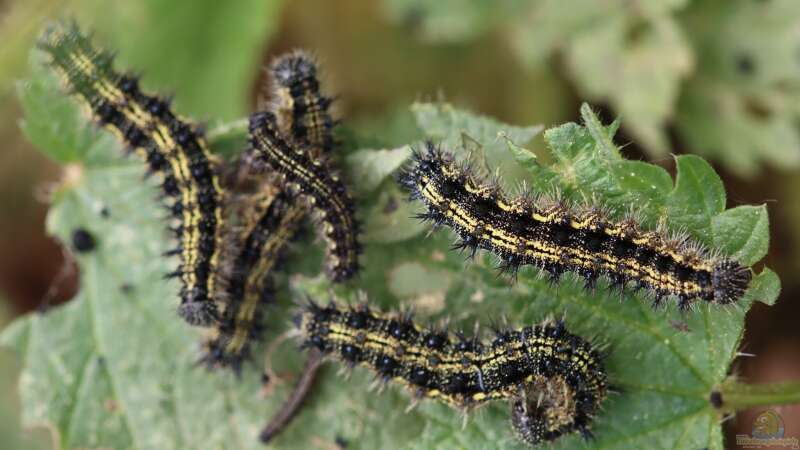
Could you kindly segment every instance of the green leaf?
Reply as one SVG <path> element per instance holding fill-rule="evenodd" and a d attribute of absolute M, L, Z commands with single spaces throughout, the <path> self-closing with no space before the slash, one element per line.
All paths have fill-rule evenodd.
<path fill-rule="evenodd" d="M 530 186 L 534 191 L 541 192 L 547 192 L 552 184 L 552 180 L 556 175 L 550 168 L 542 165 L 537 160 L 537 156 L 530 150 L 517 145 L 511 140 L 506 138 L 506 144 L 514 159 L 520 168 L 524 169 L 531 175 L 528 179 L 526 186 Z"/>
<path fill-rule="evenodd" d="M 457 109 L 446 103 L 415 103 L 411 107 L 419 128 L 431 139 L 447 148 L 459 152 L 471 153 L 473 158 L 477 159 L 478 166 L 500 167 L 503 171 L 505 181 L 512 186 L 524 174 L 514 162 L 514 156 L 505 150 L 508 140 L 517 145 L 525 145 L 544 129 L 541 125 L 521 127 L 504 124 L 494 119 Z"/>
<path fill-rule="evenodd" d="M 530 150 L 517 145 L 511 140 L 506 138 L 506 145 L 514 157 L 515 161 L 523 168 L 529 171 L 538 171 L 542 168 L 537 161 L 537 157 L 534 152 Z"/>
<path fill-rule="evenodd" d="M 769 242 L 768 228 L 769 222 L 766 205 L 758 206 L 741 206 L 727 210 L 712 219 L 712 226 L 714 230 L 714 241 L 715 247 L 722 249 L 742 263 L 748 265 L 753 264 L 763 258 L 767 253 Z"/>
<path fill-rule="evenodd" d="M 636 198 L 647 206 L 653 207 L 657 211 L 662 208 L 667 196 L 673 187 L 672 180 L 667 171 L 659 166 L 639 161 L 622 160 L 613 165 L 613 173 L 620 189 L 628 193 L 630 198 Z"/>
<path fill-rule="evenodd" d="M 219 123 L 208 131 L 207 138 L 212 151 L 217 154 L 228 160 L 233 159 L 238 156 L 247 145 L 247 137 L 248 119 L 244 118 L 230 122 L 223 122 Z"/>
<path fill-rule="evenodd" d="M 755 277 L 746 295 L 755 301 L 759 301 L 768 305 L 773 305 L 779 296 L 781 289 L 781 283 L 776 273 L 768 268 L 766 268 Z"/>
<path fill-rule="evenodd" d="M 506 138 L 515 143 L 522 145 L 528 142 L 544 128 L 540 125 L 521 127 L 504 124 L 494 119 L 460 110 L 447 103 L 416 103 L 410 106 L 419 126 L 427 136 L 441 140 L 441 143 L 449 148 L 466 145 L 472 140 L 476 143 L 488 154 L 503 153 L 500 151 L 505 143 L 499 138 Z"/>
<path fill-rule="evenodd" d="M 408 194 L 395 187 L 381 192 L 375 202 L 367 211 L 364 228 L 363 239 L 365 243 L 390 243 L 402 241 L 413 237 L 425 232 L 429 227 L 413 217 L 421 212 L 421 208 L 406 201 Z"/>
<path fill-rule="evenodd" d="M 410 262 L 398 265 L 390 272 L 388 286 L 394 295 L 399 298 L 407 298 L 425 295 L 440 294 L 440 303 L 443 303 L 444 297 L 451 283 L 451 275 L 449 271 L 431 269 L 430 267 L 419 263 Z"/>
<path fill-rule="evenodd" d="M 701 238 L 708 239 L 713 217 L 722 212 L 725 207 L 725 191 L 722 182 L 711 166 L 704 159 L 691 155 L 681 155 L 676 158 L 677 176 L 675 187 L 668 200 L 667 207 L 669 216 L 674 218 L 675 223 L 683 225 L 692 233 Z"/>
<path fill-rule="evenodd" d="M 760 101 L 748 97 L 725 85 L 714 85 L 703 80 L 693 80 L 687 86 L 680 103 L 680 113 L 677 119 L 678 130 L 697 153 L 718 159 L 740 176 L 750 177 L 758 173 L 764 163 L 783 169 L 800 168 L 800 138 L 795 125 L 797 116 L 787 112 L 764 110 Z"/>
<path fill-rule="evenodd" d="M 613 135 L 617 128 L 616 122 L 610 126 L 601 125 L 598 118 L 587 105 L 582 105 L 581 110 L 586 126 L 570 123 L 548 130 L 545 134 L 545 141 L 556 162 L 547 170 L 558 172 L 561 180 L 551 177 L 546 178 L 550 190 L 557 190 L 568 196 L 580 201 L 589 201 L 599 192 L 605 192 L 605 206 L 613 209 L 625 211 L 630 210 L 633 204 L 642 206 L 640 215 L 645 222 L 652 222 L 658 215 L 663 214 L 668 195 L 672 188 L 672 179 L 664 169 L 644 162 L 624 160 L 613 142 Z M 536 171 L 532 177 L 535 182 L 539 176 Z"/>
<path fill-rule="evenodd" d="M 354 185 L 357 190 L 362 193 L 368 193 L 372 191 L 391 174 L 395 172 L 411 155 L 411 147 L 405 146 L 400 148 L 379 150 L 365 149 L 348 155 L 347 162 L 350 169 L 349 178 L 353 180 L 359 180 Z"/>
<path fill-rule="evenodd" d="M 597 448 L 690 447 L 723 448 L 717 413 L 707 400 L 712 389 L 724 380 L 742 335 L 744 315 L 752 301 L 773 302 L 780 287 L 777 278 L 768 268 L 756 277 L 745 298 L 734 309 L 702 304 L 692 313 L 682 316 L 672 304 L 666 310 L 653 310 L 643 299 L 631 293 L 611 295 L 601 287 L 593 294 L 585 292 L 579 284 L 565 279 L 555 291 L 532 270 L 523 270 L 513 287 L 496 278 L 492 260 L 483 254 L 465 267 L 458 255 L 444 250 L 452 235 L 446 231 L 431 234 L 437 243 L 415 239 L 406 241 L 399 261 L 391 247 L 381 247 L 380 255 L 395 255 L 379 263 L 368 248 L 368 274 L 374 270 L 388 275 L 392 297 L 405 297 L 396 280 L 400 275 L 416 281 L 427 279 L 423 274 L 442 272 L 436 279 L 449 280 L 443 311 L 438 304 L 438 296 L 417 293 L 405 302 L 435 306 L 430 313 L 434 319 L 448 314 L 457 325 L 467 326 L 477 317 L 514 317 L 514 323 L 533 323 L 549 315 L 565 316 L 571 329 L 581 335 L 598 336 L 610 346 L 609 370 L 614 384 L 624 392 L 609 399 L 596 425 Z M 614 128 L 603 127 L 588 107 L 581 108 L 588 125 L 566 124 L 544 134 L 556 163 L 543 168 L 516 149 L 511 152 L 523 161 L 531 174 L 522 180 L 533 182 L 546 168 L 552 188 L 620 207 L 635 205 L 633 209 L 654 224 L 665 219 L 669 229 L 689 231 L 705 244 L 742 257 L 749 264 L 761 258 L 768 233 L 763 207 L 738 208 L 725 212 L 725 190 L 710 166 L 698 157 L 678 157 L 676 184 L 662 168 L 642 162 L 624 160 L 612 139 Z M 503 427 L 507 413 L 494 407 L 481 416 L 481 425 L 471 423 L 466 430 L 432 440 L 422 436 L 416 446 L 470 446 L 471 438 L 461 438 L 478 426 Z M 418 413 L 438 426 L 444 413 L 424 409 Z M 554 447 L 566 449 L 580 444 L 578 437 L 563 437 Z M 366 275 L 365 285 L 372 287 L 380 275 Z M 731 225 L 740 228 L 734 236 L 728 232 Z M 346 291 L 339 294 L 352 298 L 355 293 Z M 385 305 L 388 299 L 382 295 L 378 302 Z M 480 147 L 485 143 L 476 138 L 474 145 Z"/>
<path fill-rule="evenodd" d="M 10 450 L 42 450 L 52 448 L 47 431 L 41 428 L 35 429 L 25 429 L 21 426 L 19 414 L 20 409 L 19 398 L 17 391 L 17 382 L 19 375 L 19 369 L 13 353 L 7 349 L 0 347 L 0 436 L 3 436 L 3 447 Z M 0 297 L 0 327 L 4 326 L 11 320 L 7 310 L 12 305 L 4 298 Z"/>
<path fill-rule="evenodd" d="M 80 106 L 72 99 L 67 97 L 59 90 L 54 88 L 58 83 L 57 77 L 41 65 L 41 55 L 35 52 L 32 56 L 31 74 L 28 80 L 17 82 L 17 91 L 25 116 L 20 125 L 27 138 L 49 157 L 62 164 L 90 159 L 89 155 L 99 156 L 104 154 L 103 149 L 116 144 L 112 136 L 104 135 L 101 139 L 97 139 L 96 134 L 79 113 Z"/>
<path fill-rule="evenodd" d="M 518 14 L 511 28 L 511 43 L 519 58 L 528 66 L 535 67 L 545 64 L 548 56 L 561 51 L 569 75 L 583 96 L 593 100 L 606 102 L 625 118 L 625 127 L 647 151 L 657 155 L 664 155 L 670 148 L 664 129 L 675 108 L 682 82 L 693 70 L 693 52 L 674 13 L 684 7 L 687 1 L 682 0 L 673 2 L 642 2 L 633 10 L 622 2 L 600 3 L 589 1 L 569 2 L 531 2 L 529 14 Z"/>
<path fill-rule="evenodd" d="M 705 304 L 687 316 L 681 316 L 671 304 L 667 310 L 653 310 L 636 295 L 624 294 L 621 303 L 600 287 L 597 295 L 589 295 L 576 284 L 561 282 L 555 297 L 545 282 L 531 271 L 523 271 L 518 285 L 524 292 L 505 294 L 501 313 L 518 320 L 531 321 L 545 314 L 566 315 L 568 323 L 580 334 L 599 333 L 610 345 L 609 369 L 614 383 L 623 389 L 624 394 L 609 400 L 604 417 L 598 417 L 598 427 L 607 426 L 607 433 L 598 432 L 597 447 L 604 448 L 683 447 L 722 447 L 721 435 L 715 412 L 706 399 L 711 388 L 724 379 L 741 337 L 744 315 L 752 299 L 773 302 L 778 289 L 777 278 L 768 269 L 757 277 L 746 297 L 735 310 L 725 310 Z M 757 207 L 724 211 L 725 195 L 721 182 L 708 164 L 696 157 L 680 157 L 677 161 L 677 178 L 674 188 L 664 169 L 644 163 L 621 160 L 618 150 L 591 110 L 584 106 L 583 111 L 586 127 L 569 123 L 545 134 L 546 140 L 557 161 L 551 168 L 559 175 L 552 180 L 560 189 L 572 189 L 585 196 L 591 192 L 600 202 L 616 204 L 620 191 L 626 203 L 636 205 L 635 211 L 657 218 L 664 212 L 655 207 L 665 204 L 669 228 L 687 230 L 700 238 L 701 242 L 734 252 L 749 264 L 761 258 L 768 233 L 763 209 Z M 741 227 L 741 235 L 725 237 L 730 226 Z M 567 439 L 557 445 L 567 447 L 578 443 Z M 603 170 L 610 165 L 622 170 Z"/>
<path fill-rule="evenodd" d="M 22 365 L 20 389 L 24 424 L 45 423 L 56 433 L 62 448 L 180 449 L 189 448 L 259 448 L 258 429 L 285 399 L 303 358 L 291 343 L 280 344 L 244 372 L 242 379 L 197 368 L 199 332 L 184 325 L 175 314 L 178 286 L 161 278 L 176 263 L 160 255 L 170 245 L 154 179 L 143 182 L 143 164 L 123 157 L 102 131 L 89 131 L 88 145 L 97 151 L 55 152 L 56 158 L 72 162 L 72 177 L 55 192 L 47 223 L 48 231 L 65 242 L 76 227 L 86 228 L 97 238 L 96 250 L 76 256 L 81 272 L 80 294 L 68 304 L 17 320 L 0 335 L 0 343 L 16 351 Z M 332 288 L 339 297 L 354 299 L 365 291 L 373 304 L 389 309 L 413 304 L 424 323 L 449 318 L 454 327 L 470 328 L 475 321 L 487 325 L 492 318 L 507 317 L 515 327 L 535 323 L 549 316 L 564 317 L 571 331 L 609 346 L 607 366 L 612 384 L 621 390 L 607 399 L 592 428 L 597 439 L 584 444 L 576 434 L 559 439 L 552 448 L 723 448 L 719 418 L 707 399 L 712 389 L 724 380 L 742 335 L 744 316 L 752 301 L 773 302 L 779 288 L 777 277 L 768 268 L 758 275 L 743 302 L 727 309 L 705 304 L 682 316 L 673 305 L 657 310 L 633 293 L 611 295 L 602 283 L 595 292 L 586 292 L 576 281 L 567 278 L 555 289 L 532 270 L 522 270 L 516 283 L 497 276 L 494 259 L 481 252 L 466 265 L 462 255 L 448 250 L 453 235 L 446 231 L 433 231 L 409 218 L 416 204 L 408 204 L 388 175 L 402 163 L 408 152 L 386 153 L 356 148 L 348 150 L 346 172 L 364 178 L 357 210 L 366 217 L 364 268 L 356 282 L 332 287 L 323 276 L 291 276 L 269 316 L 266 339 L 271 343 L 286 330 L 293 303 L 311 295 L 322 301 Z M 494 168 L 502 160 L 501 175 L 512 172 L 534 189 L 558 189 L 576 199 L 592 199 L 621 211 L 632 206 L 651 222 L 665 217 L 668 227 L 684 228 L 707 245 L 735 252 L 752 263 L 762 255 L 768 232 L 763 207 L 725 211 L 725 190 L 709 165 L 697 157 L 678 157 L 676 185 L 660 167 L 623 159 L 612 139 L 617 125 L 603 126 L 587 105 L 581 109 L 586 125 L 566 124 L 544 134 L 555 163 L 516 165 L 519 147 L 538 132 L 538 127 L 513 127 L 444 105 L 417 104 L 413 110 L 420 128 L 449 148 L 463 144 L 482 153 Z M 340 437 L 352 448 L 523 448 L 510 432 L 508 404 L 496 403 L 471 416 L 465 428 L 458 413 L 428 400 L 407 414 L 408 395 L 392 388 L 381 394 L 368 389 L 372 375 L 361 369 L 344 379 L 328 366 L 296 422 L 273 442 L 277 448 L 330 447 Z M 69 109 L 51 117 L 51 127 L 30 127 L 32 139 L 58 140 L 53 129 L 71 133 L 84 126 Z M 58 87 L 45 81 L 40 90 L 25 91 L 31 103 L 41 105 Z M 265 358 L 277 376 L 263 395 L 259 376 Z M 290 258 L 289 273 L 318 255 L 303 248 Z M 46 111 L 32 107 L 26 120 L 35 124 Z M 547 185 L 536 179 L 547 173 Z M 505 132 L 512 144 L 497 136 Z"/>
<path fill-rule="evenodd" d="M 602 152 L 607 157 L 619 156 L 619 151 L 613 143 L 613 133 L 600 123 L 599 119 L 588 104 L 584 103 L 580 107 L 581 116 L 590 135 L 598 150 Z"/>
<path fill-rule="evenodd" d="M 575 159 L 580 154 L 584 152 L 588 149 L 594 147 L 595 142 L 587 129 L 575 123 L 568 123 L 560 126 L 548 129 L 544 134 L 546 142 L 554 158 L 560 162 L 567 163 Z"/>

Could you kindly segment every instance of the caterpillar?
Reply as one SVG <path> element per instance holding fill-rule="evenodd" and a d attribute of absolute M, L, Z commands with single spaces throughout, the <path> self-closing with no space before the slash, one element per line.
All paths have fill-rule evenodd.
<path fill-rule="evenodd" d="M 231 239 L 240 244 L 230 246 L 236 249 L 227 269 L 226 301 L 220 315 L 219 323 L 215 325 L 211 336 L 205 344 L 206 350 L 201 360 L 211 367 L 219 366 L 232 368 L 235 373 L 240 374 L 242 362 L 249 358 L 251 343 L 260 336 L 262 329 L 262 308 L 273 301 L 275 293 L 272 277 L 279 264 L 285 249 L 294 236 L 306 212 L 304 207 L 294 202 L 292 196 L 266 182 L 258 194 L 248 197 L 244 230 Z"/>
<path fill-rule="evenodd" d="M 512 424 L 518 436 L 530 443 L 555 440 L 558 436 L 577 430 L 589 438 L 591 421 L 608 392 L 607 377 L 603 362 L 605 356 L 587 341 L 568 332 L 561 321 L 544 323 L 515 330 L 503 329 L 498 331 L 492 340 L 486 341 L 436 328 L 423 328 L 413 322 L 410 314 L 378 312 L 363 304 L 342 308 L 332 301 L 327 307 L 310 302 L 297 313 L 294 319 L 303 348 L 315 348 L 331 359 L 339 361 L 350 367 L 358 365 L 374 372 L 379 379 L 405 387 L 415 399 L 435 399 L 465 413 L 486 401 L 504 399 L 513 403 Z"/>
<path fill-rule="evenodd" d="M 252 171 L 250 158 L 240 158 L 230 188 L 237 191 L 247 184 L 258 184 L 260 189 L 244 195 L 239 207 L 247 218 L 244 232 L 233 233 L 229 247 L 234 253 L 224 255 L 222 264 L 228 274 L 227 295 L 220 321 L 209 340 L 205 342 L 206 351 L 202 359 L 209 367 L 228 366 L 239 374 L 242 362 L 249 356 L 250 342 L 258 338 L 261 332 L 261 312 L 264 305 L 272 300 L 275 294 L 271 281 L 281 250 L 292 239 L 298 226 L 308 211 L 307 205 L 293 201 L 283 183 L 259 180 Z M 330 100 L 320 95 L 316 65 L 308 55 L 300 50 L 277 58 L 271 67 L 276 87 L 275 98 L 270 105 L 270 110 L 280 118 L 282 133 L 293 142 L 299 142 L 306 147 L 315 145 L 314 154 L 319 154 L 318 150 L 330 151 L 334 143 L 331 132 L 333 124 L 327 111 Z"/>
<path fill-rule="evenodd" d="M 49 57 L 49 64 L 60 76 L 63 82 L 80 101 L 96 121 L 119 138 L 128 148 L 146 160 L 150 171 L 163 175 L 162 187 L 174 224 L 171 228 L 178 240 L 178 246 L 167 255 L 177 255 L 181 258 L 178 268 L 166 277 L 178 277 L 181 283 L 179 314 L 190 325 L 209 326 L 218 319 L 217 306 L 213 300 L 218 291 L 217 268 L 220 251 L 223 196 L 206 142 L 197 129 L 172 112 L 167 101 L 159 97 L 143 93 L 139 88 L 137 77 L 114 71 L 111 53 L 95 48 L 89 38 L 73 25 L 51 25 L 37 44 Z"/>
<path fill-rule="evenodd" d="M 286 181 L 307 197 L 310 204 L 317 212 L 323 233 L 327 242 L 327 273 L 334 282 L 342 282 L 352 277 L 359 269 L 358 256 L 362 250 L 357 238 L 360 227 L 355 217 L 353 202 L 347 193 L 346 187 L 338 177 L 329 170 L 327 161 L 314 157 L 285 138 L 278 128 L 275 115 L 267 110 L 253 114 L 250 118 L 249 130 L 252 155 L 256 163 L 265 164 L 284 176 Z"/>
<path fill-rule="evenodd" d="M 277 116 L 279 126 L 286 136 L 292 137 L 301 147 L 309 149 L 316 154 L 327 154 L 336 146 L 332 131 L 336 123 L 332 118 L 329 109 L 333 98 L 322 95 L 317 75 L 317 64 L 308 53 L 299 50 L 277 57 L 271 66 L 270 71 L 273 82 L 275 101 L 272 110 Z"/>
<path fill-rule="evenodd" d="M 229 247 L 240 250 L 232 255 L 223 257 L 224 266 L 228 266 L 227 303 L 212 337 L 206 342 L 206 353 L 202 359 L 209 367 L 230 366 L 239 374 L 242 361 L 248 356 L 250 343 L 260 335 L 261 309 L 275 296 L 270 276 L 274 270 L 280 251 L 291 240 L 308 209 L 306 205 L 293 202 L 285 188 L 278 183 L 262 182 L 260 191 L 243 196 L 248 225 L 242 233 L 235 234 Z M 316 64 L 304 51 L 296 51 L 278 57 L 271 66 L 275 97 L 268 107 L 279 119 L 280 131 L 292 141 L 311 149 L 314 155 L 330 151 L 335 143 L 331 131 L 334 124 L 327 110 L 332 100 L 320 94 Z M 239 169 L 234 184 L 239 185 L 249 181 L 258 183 L 249 166 L 249 158 L 241 158 L 237 164 Z"/>
<path fill-rule="evenodd" d="M 532 265 L 547 273 L 554 284 L 566 271 L 582 276 L 588 288 L 592 288 L 600 275 L 606 276 L 613 287 L 624 289 L 628 283 L 634 283 L 637 290 L 643 288 L 653 295 L 656 306 L 668 296 L 677 297 L 680 310 L 686 310 L 698 299 L 721 305 L 734 303 L 742 297 L 752 277 L 751 271 L 734 260 L 706 250 L 698 243 L 685 238 L 671 238 L 662 230 L 644 231 L 632 217 L 616 221 L 598 207 L 577 208 L 562 200 L 535 199 L 526 195 L 510 200 L 497 185 L 484 183 L 466 166 L 457 164 L 452 154 L 443 151 L 428 140 L 423 151 L 414 152 L 412 165 L 400 177 L 400 183 L 409 190 L 411 200 L 420 199 L 428 209 L 420 217 L 438 224 L 444 224 L 453 229 L 460 239 L 454 248 L 471 250 L 472 256 L 479 247 L 500 257 L 504 268 L 515 272 L 521 265 Z"/>

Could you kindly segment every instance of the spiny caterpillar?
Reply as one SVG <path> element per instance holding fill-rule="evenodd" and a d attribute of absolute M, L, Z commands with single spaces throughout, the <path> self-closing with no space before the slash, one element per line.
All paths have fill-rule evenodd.
<path fill-rule="evenodd" d="M 271 67 L 275 96 L 275 105 L 272 109 L 277 116 L 279 125 L 285 135 L 295 140 L 301 147 L 306 148 L 317 154 L 329 153 L 335 147 L 335 140 L 331 131 L 336 122 L 332 119 L 329 109 L 333 99 L 321 94 L 317 73 L 317 65 L 311 56 L 303 51 L 295 51 L 276 58 Z"/>
<path fill-rule="evenodd" d="M 323 307 L 311 302 L 294 317 L 304 347 L 317 349 L 330 358 L 340 361 L 350 367 L 358 365 L 373 371 L 380 380 L 395 382 L 409 390 L 416 399 L 435 399 L 464 412 L 490 400 L 505 399 L 512 402 L 512 422 L 518 435 L 531 444 L 553 440 L 561 435 L 577 430 L 587 437 L 591 436 L 589 426 L 608 390 L 602 354 L 587 341 L 566 331 L 562 322 L 546 323 L 517 330 L 500 329 L 492 340 L 483 342 L 476 337 L 468 338 L 462 333 L 452 333 L 436 328 L 425 329 L 414 323 L 408 314 L 387 314 L 371 310 L 364 304 L 342 308 L 333 303 Z"/>
<path fill-rule="evenodd" d="M 251 343 L 258 338 L 262 330 L 262 308 L 272 302 L 275 293 L 272 278 L 287 245 L 293 238 L 306 212 L 305 208 L 293 202 L 292 196 L 264 182 L 260 191 L 246 199 L 249 207 L 245 214 L 244 229 L 233 238 L 240 244 L 232 245 L 236 250 L 228 263 L 227 273 L 226 300 L 212 335 L 206 343 L 206 353 L 202 359 L 209 367 L 221 366 L 230 367 L 238 374 L 243 361 L 249 357 Z"/>
<path fill-rule="evenodd" d="M 346 281 L 358 271 L 358 256 L 361 252 L 361 247 L 357 239 L 360 226 L 355 218 L 354 206 L 342 181 L 330 170 L 326 161 L 320 158 L 315 158 L 302 148 L 287 140 L 278 129 L 275 115 L 267 111 L 254 113 L 250 118 L 249 132 L 253 158 L 258 163 L 265 163 L 275 171 L 283 175 L 288 183 L 298 188 L 306 197 L 317 213 L 327 244 L 327 273 L 334 282 Z"/>
<path fill-rule="evenodd" d="M 453 155 L 443 152 L 428 141 L 424 152 L 415 152 L 412 167 L 401 176 L 400 181 L 411 193 L 411 199 L 420 199 L 428 208 L 421 218 L 451 227 L 461 239 L 455 248 L 475 250 L 480 247 L 500 257 L 506 269 L 516 271 L 520 265 L 533 265 L 548 273 L 554 283 L 564 272 L 571 272 L 583 277 L 588 288 L 592 288 L 601 274 L 607 276 L 612 286 L 622 289 L 630 282 L 652 293 L 657 305 L 667 296 L 677 296 L 681 310 L 687 310 L 696 298 L 722 305 L 734 303 L 742 297 L 752 276 L 751 271 L 734 260 L 704 250 L 702 246 L 685 238 L 669 238 L 664 231 L 642 231 L 634 219 L 612 220 L 599 208 L 578 208 L 556 200 L 533 199 L 526 195 L 510 201 L 496 184 L 484 184 L 465 166 L 455 163 Z"/>
<path fill-rule="evenodd" d="M 222 191 L 212 166 L 210 154 L 205 141 L 192 126 L 171 112 L 167 100 L 140 92 L 137 77 L 116 72 L 113 68 L 111 54 L 95 48 L 89 39 L 73 24 L 67 27 L 55 25 L 48 28 L 37 45 L 50 56 L 50 65 L 55 68 L 63 81 L 88 109 L 95 120 L 114 134 L 132 150 L 146 160 L 151 172 L 160 173 L 163 178 L 162 187 L 166 197 L 172 201 L 168 206 L 175 223 L 172 228 L 179 241 L 177 248 L 168 253 L 180 256 L 180 265 L 176 271 L 167 276 L 179 277 L 182 283 L 179 313 L 191 325 L 209 326 L 217 319 L 217 309 L 213 299 L 218 290 L 217 269 L 220 247 L 222 219 Z"/>
<path fill-rule="evenodd" d="M 245 219 L 244 230 L 233 232 L 228 247 L 234 250 L 223 255 L 223 266 L 228 281 L 223 312 L 211 338 L 205 343 L 206 351 L 203 360 L 209 367 L 228 366 L 239 374 L 242 362 L 249 356 L 250 342 L 258 338 L 261 331 L 261 313 L 264 305 L 272 300 L 274 294 L 271 276 L 276 267 L 281 251 L 292 238 L 309 208 L 289 195 L 284 183 L 264 179 L 251 171 L 248 158 L 241 158 L 230 189 L 238 191 L 256 183 L 255 192 L 244 193 L 235 203 Z M 272 68 L 276 86 L 276 97 L 268 106 L 282 121 L 282 132 L 293 141 L 330 150 L 334 143 L 331 132 L 333 124 L 327 111 L 329 101 L 320 95 L 314 62 L 304 53 L 298 51 L 278 57 Z M 315 127 L 324 125 L 324 129 Z"/>

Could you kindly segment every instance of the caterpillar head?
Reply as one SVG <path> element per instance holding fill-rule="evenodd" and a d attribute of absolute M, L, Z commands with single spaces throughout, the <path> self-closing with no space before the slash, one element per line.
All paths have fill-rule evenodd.
<path fill-rule="evenodd" d="M 715 265 L 711 277 L 711 281 L 713 293 L 713 302 L 724 305 L 735 303 L 743 296 L 752 277 L 752 273 L 750 269 L 733 260 L 725 259 Z"/>
<path fill-rule="evenodd" d="M 193 326 L 208 327 L 217 322 L 219 315 L 215 304 L 208 301 L 198 301 L 188 300 L 181 303 L 178 309 L 178 314 L 189 324 Z"/>
<path fill-rule="evenodd" d="M 296 51 L 280 57 L 276 59 L 272 66 L 272 73 L 275 80 L 279 85 L 286 87 L 290 87 L 299 83 L 310 80 L 315 80 L 317 73 L 317 67 L 312 57 L 306 53 L 301 51 Z"/>

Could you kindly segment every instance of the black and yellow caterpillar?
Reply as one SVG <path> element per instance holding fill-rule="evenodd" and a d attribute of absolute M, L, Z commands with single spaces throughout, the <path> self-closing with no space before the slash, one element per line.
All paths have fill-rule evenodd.
<path fill-rule="evenodd" d="M 296 203 L 291 195 L 274 187 L 268 183 L 264 183 L 257 192 L 247 198 L 242 230 L 234 235 L 230 246 L 235 249 L 234 253 L 226 258 L 226 293 L 219 319 L 205 345 L 205 353 L 202 359 L 210 367 L 220 366 L 232 368 L 236 373 L 240 372 L 242 363 L 249 357 L 252 343 L 259 338 L 263 327 L 263 308 L 272 303 L 276 294 L 273 277 L 281 262 L 286 248 L 294 237 L 307 210 Z"/>
<path fill-rule="evenodd" d="M 275 294 L 272 279 L 284 249 L 293 238 L 304 219 L 312 213 L 311 203 L 294 194 L 289 184 L 270 173 L 265 173 L 256 169 L 250 157 L 239 158 L 236 179 L 230 189 L 237 191 L 246 186 L 256 184 L 255 188 L 233 198 L 229 209 L 238 209 L 243 217 L 242 230 L 231 233 L 227 247 L 232 250 L 223 255 L 223 266 L 227 282 L 220 320 L 206 344 L 203 359 L 210 366 L 230 366 L 238 373 L 242 363 L 248 356 L 252 341 L 261 336 L 264 307 L 274 299 Z M 333 122 L 328 111 L 330 100 L 322 95 L 316 77 L 318 69 L 313 60 L 303 51 L 295 51 L 278 57 L 271 66 L 274 98 L 267 102 L 264 110 L 253 115 L 271 113 L 280 118 L 280 139 L 287 143 L 286 150 L 301 148 L 306 154 L 302 162 L 324 174 L 332 171 L 332 162 L 326 153 L 333 149 L 335 143 L 332 132 Z M 330 247 L 348 248 L 346 242 L 333 241 L 340 238 L 340 233 L 331 231 L 334 224 L 340 223 L 324 213 L 320 223 Z"/>
<path fill-rule="evenodd" d="M 131 150 L 147 161 L 150 171 L 161 175 L 163 189 L 173 221 L 172 229 L 178 241 L 176 248 L 168 253 L 180 256 L 179 268 L 167 276 L 178 277 L 181 283 L 179 314 L 191 325 L 209 326 L 218 319 L 218 310 L 214 299 L 220 293 L 219 273 L 218 269 L 221 241 L 223 193 L 216 175 L 212 157 L 205 140 L 197 128 L 171 111 L 167 99 L 141 92 L 136 76 L 117 72 L 113 67 L 113 59 L 110 53 L 96 48 L 75 24 L 49 26 L 37 44 L 49 57 L 49 62 L 75 97 L 79 99 L 97 122 L 115 135 Z"/>
<path fill-rule="evenodd" d="M 562 200 L 532 199 L 529 195 L 510 200 L 497 185 L 484 183 L 465 166 L 457 164 L 451 154 L 442 151 L 428 141 L 423 151 L 415 152 L 412 165 L 399 179 L 410 192 L 412 200 L 419 199 L 426 205 L 428 211 L 420 216 L 437 224 L 445 224 L 454 230 L 461 240 L 456 247 L 474 252 L 478 248 L 487 250 L 499 257 L 505 269 L 515 272 L 522 264 L 535 266 L 548 273 L 554 283 L 567 271 L 581 276 L 589 287 L 593 287 L 599 276 L 605 275 L 613 286 L 623 288 L 630 283 L 651 293 L 657 305 L 665 296 L 677 297 L 681 309 L 688 309 L 696 299 L 723 305 L 737 302 L 743 296 L 752 276 L 751 271 L 736 261 L 705 250 L 701 245 L 686 238 L 671 238 L 661 230 L 643 231 L 634 219 L 613 220 L 599 207 L 575 207 Z"/>
<path fill-rule="evenodd" d="M 329 111 L 333 98 L 321 94 L 317 65 L 313 58 L 306 52 L 299 50 L 277 57 L 269 70 L 272 76 L 274 97 L 272 110 L 276 115 L 280 126 L 285 135 L 290 137 L 302 147 L 308 149 L 316 155 L 326 154 L 332 151 L 336 143 L 332 130 L 336 123 Z"/>
<path fill-rule="evenodd" d="M 327 242 L 327 273 L 334 282 L 342 282 L 356 274 L 359 268 L 359 255 L 362 250 L 358 238 L 360 225 L 356 219 L 354 204 L 347 192 L 347 188 L 323 157 L 317 157 L 282 134 L 278 126 L 276 117 L 272 112 L 264 111 L 251 115 L 249 129 L 252 154 L 255 161 L 264 164 L 282 175 L 287 183 L 294 187 L 305 197 L 316 214 L 323 235 Z"/>
<path fill-rule="evenodd" d="M 517 330 L 506 329 L 497 331 L 492 339 L 485 341 L 435 328 L 423 328 L 413 322 L 408 314 L 378 312 L 364 305 L 341 307 L 334 303 L 324 306 L 311 302 L 294 317 L 303 347 L 318 349 L 330 358 L 350 366 L 359 366 L 369 369 L 379 378 L 406 388 L 414 398 L 436 400 L 465 412 L 488 401 L 505 399 L 512 403 L 512 423 L 518 436 L 530 444 L 553 440 L 562 435 L 576 430 L 589 438 L 591 421 L 607 393 L 607 378 L 603 363 L 604 355 L 585 340 L 568 332 L 560 321 L 525 327 Z"/>

